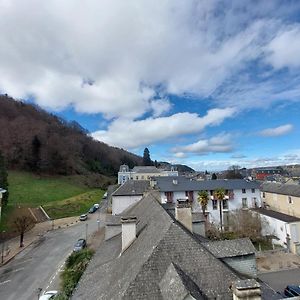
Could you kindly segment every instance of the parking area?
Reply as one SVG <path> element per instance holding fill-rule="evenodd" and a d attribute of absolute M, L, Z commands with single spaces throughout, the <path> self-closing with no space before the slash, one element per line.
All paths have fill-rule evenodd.
<path fill-rule="evenodd" d="M 263 281 L 268 285 L 275 291 L 281 293 L 283 293 L 284 290 L 287 285 L 300 285 L 300 268 L 296 268 L 298 269 L 293 269 L 274 272 L 264 273 L 259 275 L 259 279 Z"/>

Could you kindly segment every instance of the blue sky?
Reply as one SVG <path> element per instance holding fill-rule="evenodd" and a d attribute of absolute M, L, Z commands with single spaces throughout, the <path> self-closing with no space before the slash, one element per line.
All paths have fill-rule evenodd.
<path fill-rule="evenodd" d="M 0 91 L 16 98 L 33 101 L 42 107 L 69 120 L 75 120 L 88 130 L 95 139 L 142 155 L 144 147 L 149 147 L 152 159 L 188 164 L 198 170 L 221 170 L 235 164 L 245 167 L 300 163 L 299 131 L 300 127 L 300 1 L 201 0 L 197 1 L 163 0 L 142 1 L 134 0 L 127 2 L 120 0 L 89 0 L 84 2 L 76 0 L 38 2 L 34 0 L 0 0 L 0 31 L 1 35 L 0 60 Z"/>

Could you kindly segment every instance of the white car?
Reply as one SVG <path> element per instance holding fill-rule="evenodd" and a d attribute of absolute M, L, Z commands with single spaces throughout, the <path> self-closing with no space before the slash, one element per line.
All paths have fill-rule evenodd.
<path fill-rule="evenodd" d="M 43 292 L 45 293 L 39 297 L 39 300 L 44 300 L 55 299 L 53 298 L 57 295 L 58 291 L 45 291 L 47 292 Z"/>
<path fill-rule="evenodd" d="M 99 209 L 99 204 L 94 204 L 93 206 L 97 209 Z"/>

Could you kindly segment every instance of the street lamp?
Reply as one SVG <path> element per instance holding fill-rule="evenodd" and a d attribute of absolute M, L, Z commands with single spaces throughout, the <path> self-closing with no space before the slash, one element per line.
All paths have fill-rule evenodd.
<path fill-rule="evenodd" d="M 87 243 L 88 235 L 88 224 L 86 222 L 86 241 Z"/>

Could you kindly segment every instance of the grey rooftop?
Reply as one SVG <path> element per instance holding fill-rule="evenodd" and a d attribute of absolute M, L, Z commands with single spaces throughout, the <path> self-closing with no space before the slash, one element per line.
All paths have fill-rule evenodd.
<path fill-rule="evenodd" d="M 121 254 L 121 234 L 103 242 L 96 252 L 86 271 L 82 277 L 72 299 L 80 300 L 99 299 L 107 300 L 122 299 L 155 299 L 160 300 L 167 299 L 165 295 L 168 294 L 168 286 L 164 283 L 176 281 L 175 285 L 181 293 L 188 293 L 198 299 L 232 299 L 232 292 L 229 286 L 240 277 L 206 249 L 189 231 L 185 229 L 170 216 L 150 193 L 125 213 L 129 216 L 137 216 L 137 238 L 126 251 Z"/>
<path fill-rule="evenodd" d="M 285 184 L 270 182 L 264 182 L 261 186 L 262 191 L 265 192 L 273 193 L 291 196 L 300 197 L 300 185 L 294 184 Z"/>
<path fill-rule="evenodd" d="M 298 222 L 300 221 L 300 218 L 293 216 L 282 213 L 268 209 L 260 208 L 255 208 L 253 210 L 264 215 L 274 218 L 287 223 Z"/>
<path fill-rule="evenodd" d="M 143 194 L 148 188 L 150 184 L 149 181 L 143 180 L 138 181 L 134 180 L 128 180 L 115 191 L 112 195 L 113 196 L 120 196 L 139 195 L 143 195 Z"/>
<path fill-rule="evenodd" d="M 202 244 L 206 247 L 206 248 L 218 258 L 233 257 L 238 256 L 255 254 L 256 250 L 249 238 L 242 238 L 240 239 L 229 240 L 215 241 L 210 241 Z"/>
<path fill-rule="evenodd" d="M 159 190 L 163 192 L 174 191 L 188 191 L 215 190 L 221 188 L 228 190 L 256 189 L 259 189 L 259 184 L 255 181 L 249 181 L 242 179 L 234 179 L 228 180 L 224 179 L 216 180 L 206 180 L 200 181 L 192 180 L 182 176 L 174 177 L 156 177 L 152 178 L 156 181 L 156 186 Z M 173 180 L 177 181 L 177 183 L 174 183 Z"/>

